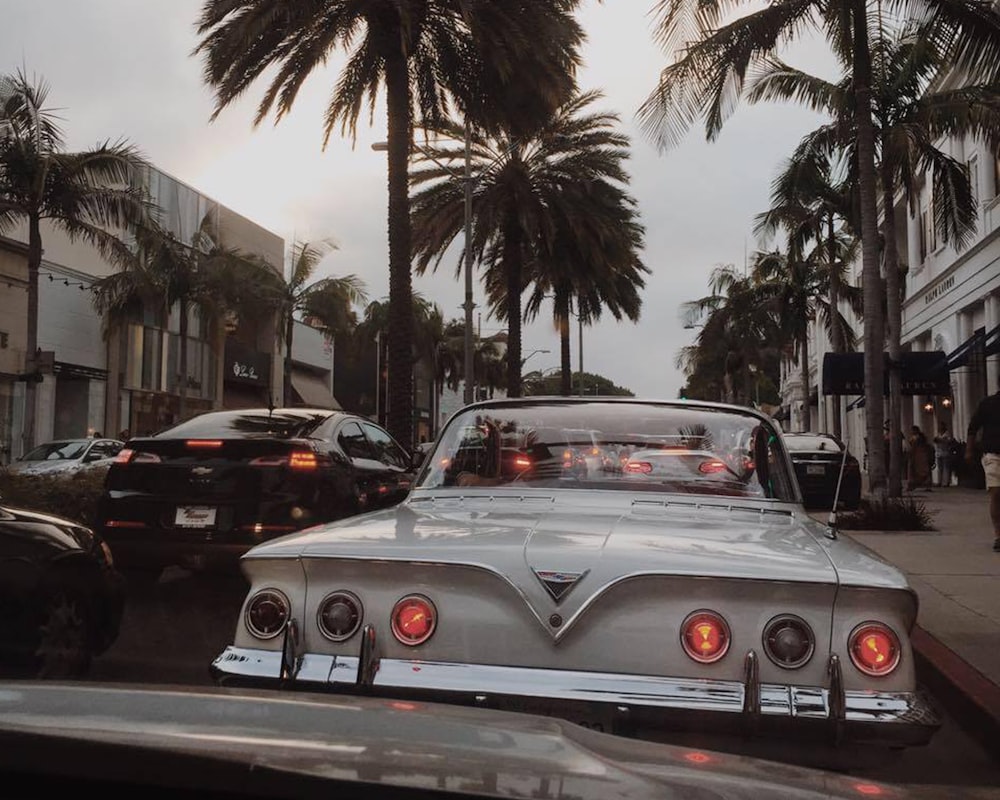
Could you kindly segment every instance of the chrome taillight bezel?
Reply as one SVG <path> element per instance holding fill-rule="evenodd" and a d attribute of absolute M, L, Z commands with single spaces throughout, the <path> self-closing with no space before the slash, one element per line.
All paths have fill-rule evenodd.
<path fill-rule="evenodd" d="M 255 593 L 246 603 L 244 614 L 244 623 L 248 631 L 256 638 L 267 641 L 278 636 L 284 631 L 291 616 L 291 607 L 290 602 L 286 594 L 278 589 L 266 588 Z M 283 608 L 283 619 L 280 625 L 273 631 L 265 631 L 253 623 L 253 614 L 255 605 L 268 599 L 274 601 Z"/>
<path fill-rule="evenodd" d="M 885 623 L 873 620 L 868 620 L 855 626 L 848 637 L 848 652 L 851 662 L 857 670 L 868 677 L 881 678 L 891 675 L 898 667 L 902 658 L 902 640 L 893 628 Z M 856 653 L 855 648 L 857 641 L 867 629 L 876 629 L 888 635 L 892 641 L 894 649 L 893 658 L 889 661 L 887 666 L 877 670 L 871 668 L 864 664 Z"/>
<path fill-rule="evenodd" d="M 364 616 L 364 607 L 359 597 L 354 593 L 347 590 L 336 590 L 326 595 L 321 602 L 317 610 L 317 625 L 322 635 L 330 641 L 337 643 L 346 641 L 353 637 L 361 628 Z M 335 633 L 328 628 L 324 619 L 327 608 L 333 603 L 338 601 L 345 602 L 354 606 L 354 621 L 350 630 L 344 633 Z"/>
<path fill-rule="evenodd" d="M 785 612 L 774 617 L 766 624 L 762 633 L 762 647 L 769 660 L 780 668 L 789 670 L 802 668 L 810 661 L 815 652 L 816 642 L 815 634 L 810 625 L 800 616 Z M 788 623 L 800 628 L 805 634 L 809 644 L 808 648 L 804 656 L 793 662 L 783 661 L 774 653 L 770 642 L 780 626 Z"/>

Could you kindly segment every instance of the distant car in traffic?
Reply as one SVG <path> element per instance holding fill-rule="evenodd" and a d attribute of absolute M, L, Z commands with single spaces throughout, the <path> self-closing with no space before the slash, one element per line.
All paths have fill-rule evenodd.
<path fill-rule="evenodd" d="M 23 678 L 78 678 L 87 673 L 93 657 L 105 652 L 117 639 L 125 602 L 123 582 L 113 563 L 110 549 L 93 530 L 70 520 L 0 504 L 0 598 L 4 612 L 4 625 L 0 635 L 0 676 Z"/>
<path fill-rule="evenodd" d="M 36 447 L 6 467 L 9 471 L 20 474 L 49 474 L 69 472 L 85 469 L 109 466 L 124 446 L 124 442 L 114 439 L 100 438 L 57 439 Z"/>
<path fill-rule="evenodd" d="M 310 526 L 393 505 L 407 496 L 414 473 L 413 460 L 385 429 L 363 417 L 340 411 L 303 408 L 269 410 L 265 408 L 207 412 L 149 437 L 132 437 L 109 469 L 97 514 L 97 527 L 107 539 L 123 569 L 149 577 L 158 576 L 164 567 L 174 565 L 193 567 L 232 563 L 253 545 Z"/>
<path fill-rule="evenodd" d="M 839 500 L 843 508 L 853 510 L 859 508 L 861 493 L 861 472 L 858 459 L 848 451 L 845 458 L 846 445 L 829 433 L 784 433 L 783 437 L 790 455 L 806 508 L 814 509 L 831 508 L 836 494 L 838 480 L 841 480 Z M 843 464 L 843 479 L 839 478 Z"/>

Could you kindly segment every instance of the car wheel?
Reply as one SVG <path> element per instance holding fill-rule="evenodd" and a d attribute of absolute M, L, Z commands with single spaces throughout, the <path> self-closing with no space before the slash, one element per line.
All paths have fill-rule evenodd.
<path fill-rule="evenodd" d="M 81 677 L 88 671 L 91 663 L 92 613 L 90 605 L 82 591 L 71 587 L 52 590 L 44 600 L 40 610 L 38 637 L 34 653 L 35 678 L 65 679 Z"/>

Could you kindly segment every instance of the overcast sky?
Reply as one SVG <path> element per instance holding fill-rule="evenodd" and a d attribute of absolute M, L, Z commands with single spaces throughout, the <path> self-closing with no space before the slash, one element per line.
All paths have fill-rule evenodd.
<path fill-rule="evenodd" d="M 336 57 L 304 86 L 292 114 L 276 126 L 269 121 L 255 131 L 250 119 L 264 87 L 259 85 L 212 123 L 212 94 L 201 82 L 201 62 L 191 55 L 201 0 L 0 0 L 0 73 L 22 68 L 50 83 L 49 104 L 62 114 L 70 148 L 86 148 L 106 139 L 129 138 L 158 167 L 291 241 L 333 238 L 339 246 L 322 267 L 331 274 L 355 273 L 365 281 L 372 299 L 388 296 L 385 153 L 371 151 L 371 143 L 385 139 L 384 116 L 377 115 L 373 126 L 360 125 L 356 144 L 336 137 L 322 150 L 322 113 L 341 60 Z M 659 154 L 638 129 L 635 114 L 667 59 L 652 40 L 651 0 L 586 0 L 579 15 L 587 34 L 580 87 L 604 91 L 605 100 L 594 108 L 619 113 L 624 131 L 632 138 L 631 184 L 646 230 L 645 264 L 650 268 L 640 323 L 615 323 L 610 317 L 584 332 L 584 367 L 646 397 L 675 398 L 684 381 L 673 362 L 679 349 L 693 340 L 694 331 L 682 329 L 679 305 L 706 294 L 710 269 L 722 263 L 744 264 L 744 254 L 754 248 L 752 217 L 767 207 L 770 181 L 801 136 L 817 124 L 817 116 L 790 106 L 740 106 L 717 141 L 709 144 L 698 128 L 678 148 Z M 414 288 L 441 306 L 447 318 L 462 316 L 463 285 L 453 277 L 454 258 L 436 274 L 414 279 Z M 558 366 L 558 338 L 548 313 L 524 329 L 523 354 L 550 349 L 532 356 L 525 369 Z M 801 48 L 795 64 L 811 70 L 830 66 L 822 44 Z M 481 324 L 484 336 L 502 327 L 484 313 Z M 577 366 L 577 337 L 573 335 L 573 366 Z"/>

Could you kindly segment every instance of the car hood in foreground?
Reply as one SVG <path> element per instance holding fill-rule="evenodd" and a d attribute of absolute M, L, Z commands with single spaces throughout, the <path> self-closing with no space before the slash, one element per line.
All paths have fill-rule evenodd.
<path fill-rule="evenodd" d="M 705 800 L 756 798 L 857 798 L 861 781 L 884 798 L 925 798 L 923 791 L 738 756 L 638 741 L 593 732 L 559 720 L 481 709 L 363 698 L 206 689 L 13 683 L 0 683 L 0 765 L 22 775 L 41 775 L 200 790 L 214 789 L 270 797 L 333 797 L 338 789 L 358 789 L 359 782 L 400 789 L 454 791 L 458 797 L 550 796 L 548 790 L 561 786 L 560 796 L 597 800 L 696 796 Z M 987 798 L 985 791 L 948 789 L 952 797 Z"/>
<path fill-rule="evenodd" d="M 592 571 L 601 582 L 632 574 L 651 573 L 837 584 L 841 567 L 851 572 L 852 582 L 903 589 L 906 581 L 896 569 L 849 542 L 825 537 L 826 528 L 795 507 L 711 497 L 635 495 L 623 492 L 527 491 L 521 496 L 480 493 L 414 493 L 409 500 L 393 508 L 313 528 L 257 546 L 244 558 L 273 557 L 362 557 L 476 564 L 512 575 L 525 569 L 571 572 Z"/>

